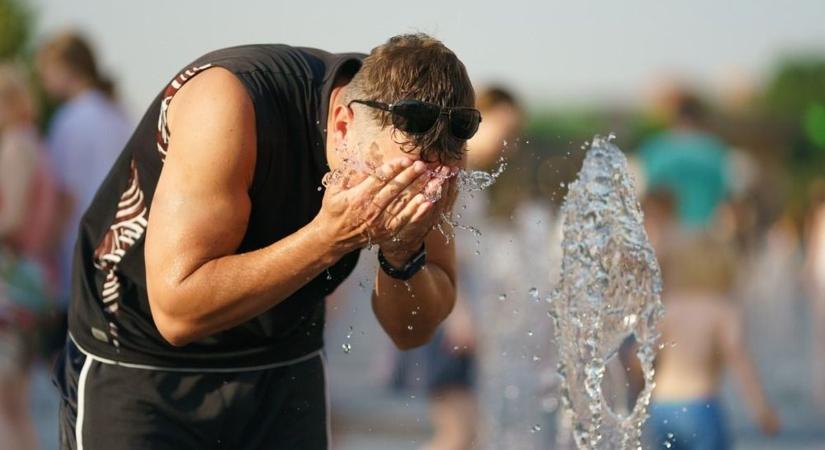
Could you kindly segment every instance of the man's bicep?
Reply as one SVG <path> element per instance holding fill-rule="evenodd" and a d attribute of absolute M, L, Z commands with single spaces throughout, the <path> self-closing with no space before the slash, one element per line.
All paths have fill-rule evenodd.
<path fill-rule="evenodd" d="M 255 119 L 251 101 L 239 81 L 223 69 L 210 69 L 189 82 L 175 96 L 169 110 L 170 139 L 165 161 L 152 203 L 147 233 L 146 252 L 147 275 L 149 283 L 161 281 L 161 285 L 174 286 L 182 281 L 206 262 L 233 253 L 240 243 L 246 230 L 250 207 L 248 192 L 255 164 Z"/>

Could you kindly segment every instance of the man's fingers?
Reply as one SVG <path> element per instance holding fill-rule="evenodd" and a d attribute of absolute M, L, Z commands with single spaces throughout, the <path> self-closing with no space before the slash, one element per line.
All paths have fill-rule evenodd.
<path fill-rule="evenodd" d="M 423 177 L 426 170 L 426 165 L 420 161 L 415 161 L 398 174 L 391 180 L 388 181 L 373 197 L 372 202 L 377 207 L 383 209 L 389 205 L 402 193 L 410 186 L 414 184 L 419 178 Z"/>
<path fill-rule="evenodd" d="M 406 157 L 402 157 L 390 161 L 380 166 L 363 181 L 358 188 L 363 189 L 363 193 L 370 196 L 374 196 L 378 192 L 387 184 L 391 181 L 400 173 L 413 164 L 412 160 Z"/>
<path fill-rule="evenodd" d="M 400 193 L 395 197 L 385 209 L 384 212 L 388 217 L 393 217 L 402 211 L 416 195 L 423 192 L 426 186 L 429 181 L 429 177 L 426 173 L 422 173 Z"/>
<path fill-rule="evenodd" d="M 394 235 L 398 233 L 406 226 L 412 222 L 415 218 L 419 216 L 422 210 L 425 212 L 432 208 L 433 204 L 429 201 L 423 193 L 418 193 L 406 204 L 403 210 L 390 219 L 387 225 L 387 229 Z"/>
<path fill-rule="evenodd" d="M 444 169 L 446 168 L 441 168 L 436 171 L 432 178 L 427 184 L 424 189 L 424 193 L 428 200 L 434 203 L 439 201 L 441 199 L 443 191 L 443 185 L 446 180 Z"/>
<path fill-rule="evenodd" d="M 458 195 L 459 185 L 458 172 L 454 168 L 452 177 L 447 181 L 446 194 L 440 201 L 440 208 L 442 212 L 446 213 L 450 211 L 453 207 Z"/>

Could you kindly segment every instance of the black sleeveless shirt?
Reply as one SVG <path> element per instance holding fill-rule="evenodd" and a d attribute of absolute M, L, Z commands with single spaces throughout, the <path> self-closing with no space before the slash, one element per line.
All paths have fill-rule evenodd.
<path fill-rule="evenodd" d="M 279 45 L 252 45 L 218 50 L 201 57 L 184 69 L 154 100 L 82 218 L 74 259 L 72 291 L 69 315 L 69 329 L 72 339 L 85 351 L 100 358 L 125 364 L 172 368 L 249 368 L 291 361 L 320 350 L 323 345 L 324 299 L 350 274 L 358 258 L 358 251 L 348 255 L 275 307 L 245 323 L 182 347 L 173 347 L 163 339 L 153 321 L 146 291 L 144 243 L 148 215 L 166 152 L 169 137 L 165 112 L 174 94 L 186 82 L 208 67 L 220 66 L 235 74 L 246 88 L 254 106 L 256 120 L 257 156 L 254 177 L 249 193 L 252 202 L 247 230 L 237 254 L 263 248 L 289 235 L 310 222 L 319 210 L 323 193 L 320 189 L 322 175 L 328 171 L 325 148 L 329 96 L 337 75 L 356 73 L 363 54 L 331 54 L 320 50 Z"/>

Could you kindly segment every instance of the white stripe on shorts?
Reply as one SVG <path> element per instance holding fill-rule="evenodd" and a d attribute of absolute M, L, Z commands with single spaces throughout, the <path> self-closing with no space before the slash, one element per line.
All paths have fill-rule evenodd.
<path fill-rule="evenodd" d="M 178 367 L 169 367 L 127 363 L 104 358 L 96 355 L 88 351 L 78 344 L 70 332 L 68 336 L 79 351 L 85 355 L 88 359 L 92 359 L 106 365 L 115 365 L 128 368 L 147 370 L 175 372 L 220 373 L 233 373 L 262 370 L 288 366 L 310 360 L 323 352 L 320 349 L 294 359 L 290 360 L 255 366 L 218 368 Z"/>
<path fill-rule="evenodd" d="M 86 380 L 87 380 L 89 370 L 92 362 L 92 358 L 86 357 L 79 375 L 77 391 L 77 412 L 75 428 L 75 438 L 77 450 L 83 450 L 83 436 L 82 432 L 86 406 L 85 397 Z"/>
<path fill-rule="evenodd" d="M 331 442 L 332 438 L 331 423 L 331 403 L 329 391 L 329 383 L 326 359 L 324 351 L 320 355 L 324 376 L 325 401 L 326 413 L 326 423 L 327 445 L 327 450 L 330 450 L 332 447 Z"/>

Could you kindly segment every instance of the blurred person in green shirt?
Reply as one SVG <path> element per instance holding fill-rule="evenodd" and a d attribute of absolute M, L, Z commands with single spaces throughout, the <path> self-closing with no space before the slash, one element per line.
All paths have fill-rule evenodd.
<path fill-rule="evenodd" d="M 638 156 L 648 191 L 664 188 L 673 193 L 676 200 L 676 209 L 679 225 L 689 229 L 705 229 L 712 223 L 719 206 L 728 196 L 730 188 L 730 165 L 728 148 L 719 138 L 703 130 L 705 111 L 704 107 L 694 95 L 684 94 L 677 100 L 674 123 L 668 130 L 652 137 L 642 144 Z"/>

